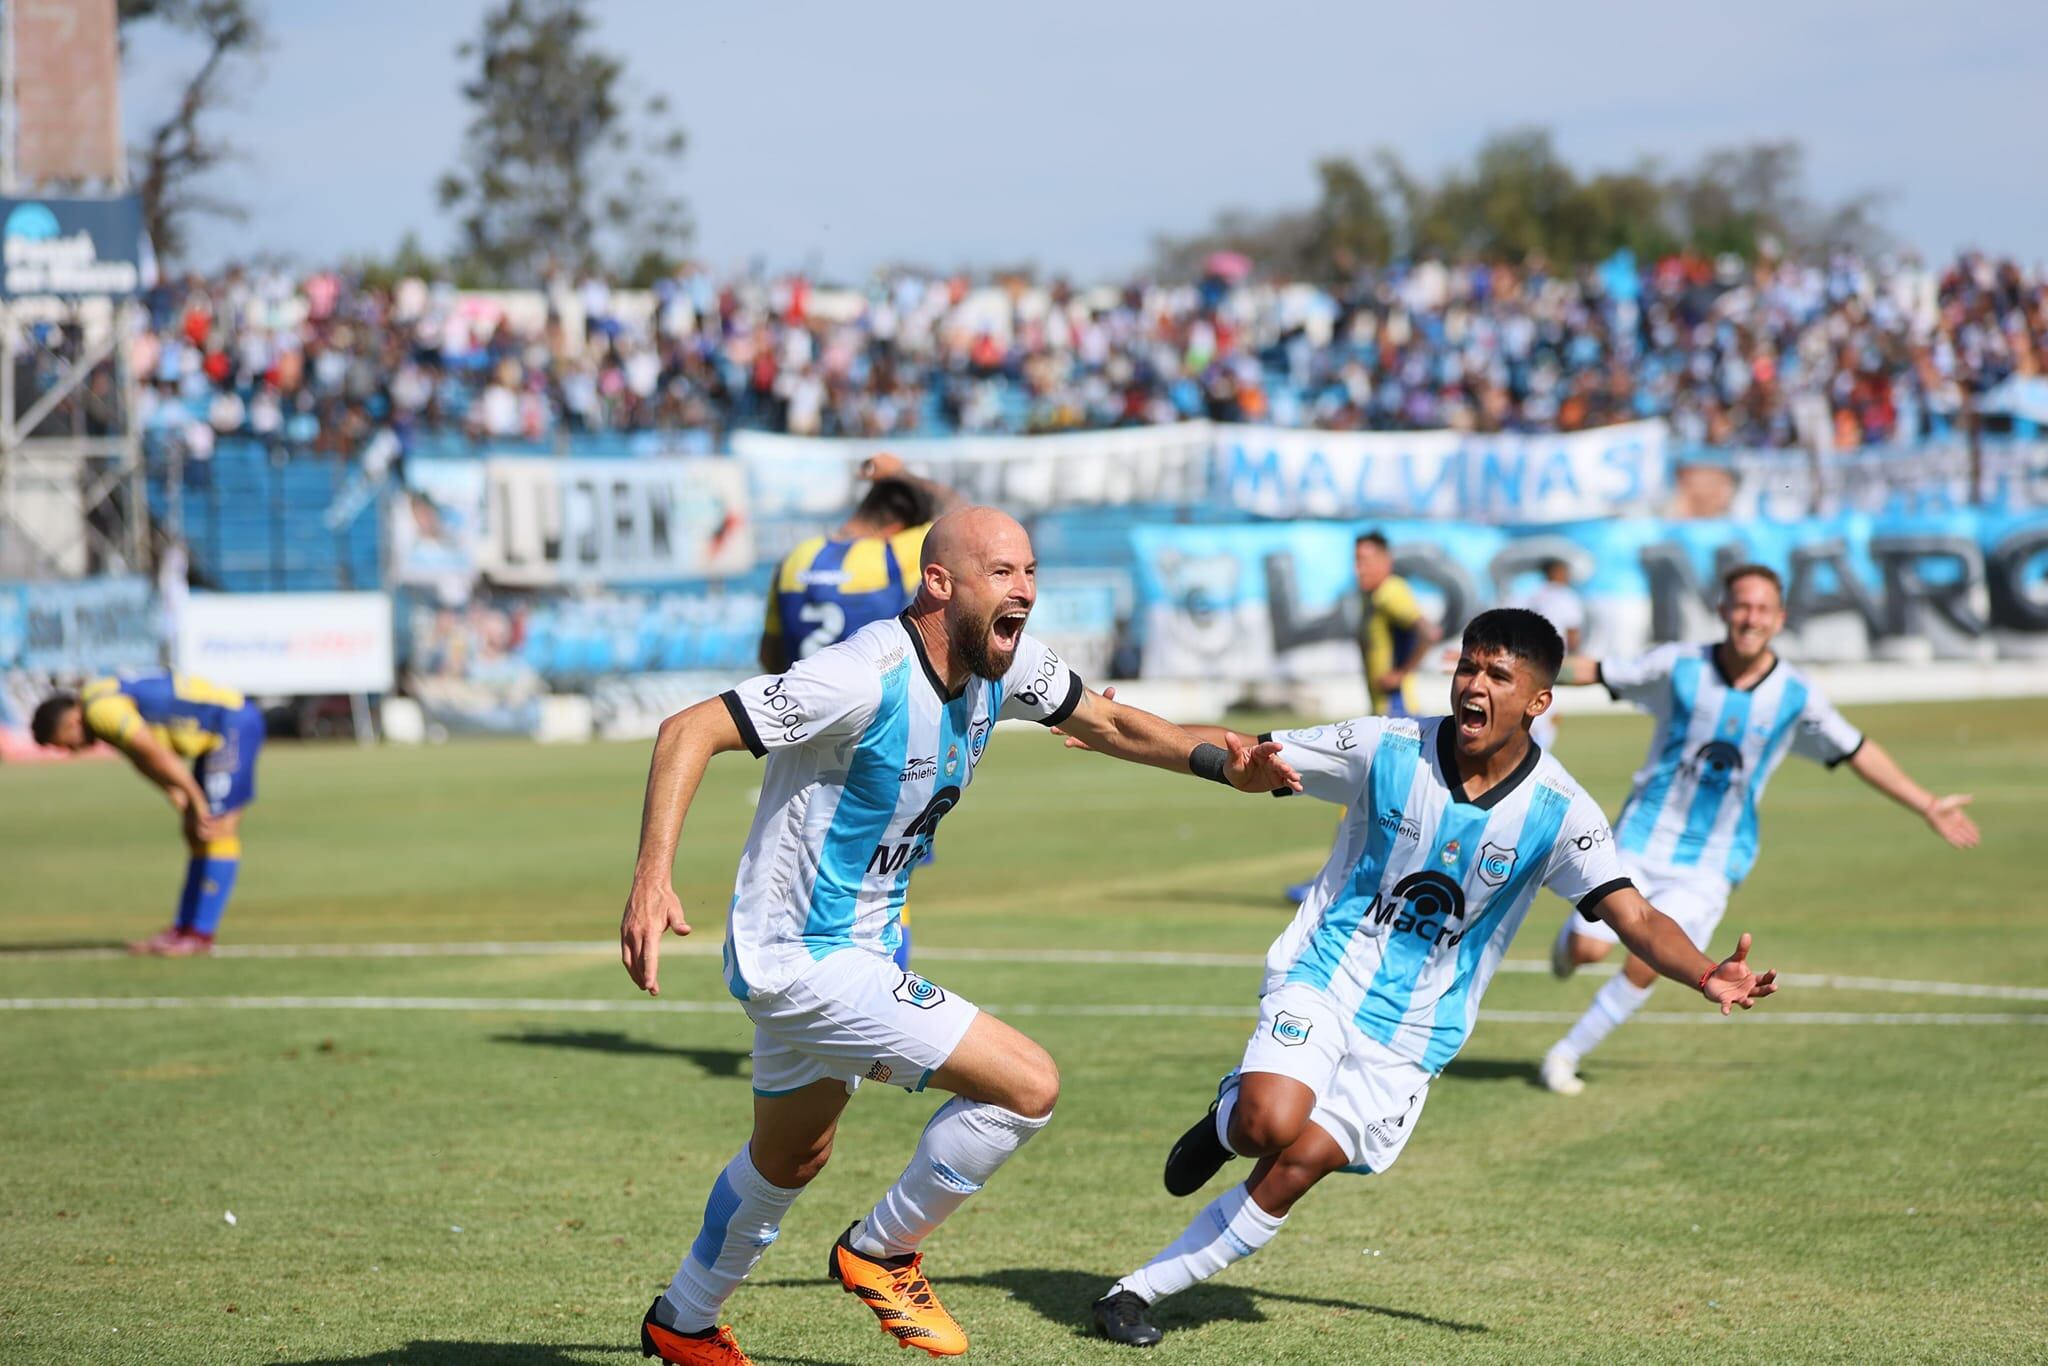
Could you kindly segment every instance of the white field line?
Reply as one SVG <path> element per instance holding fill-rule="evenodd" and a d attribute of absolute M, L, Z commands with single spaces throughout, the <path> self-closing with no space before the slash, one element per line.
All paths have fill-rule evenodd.
<path fill-rule="evenodd" d="M 0 998 L 0 1010 L 112 1011 L 185 1010 L 431 1011 L 535 1014 L 722 1014 L 738 1008 L 729 1002 L 638 1000 L 626 997 L 597 999 L 339 996 L 225 996 L 221 997 L 82 997 Z M 2048 1013 L 1928 1013 L 1774 1012 L 1767 1009 L 1748 1016 L 1751 1021 L 1781 1025 L 1912 1025 L 1925 1026 L 2048 1025 Z M 1249 1004 L 1040 1004 L 987 1007 L 998 1016 L 1138 1018 L 1254 1018 Z M 1482 1012 L 1482 1020 L 1532 1024 L 1570 1024 L 1579 1017 L 1576 1012 L 1506 1011 Z M 1689 1012 L 1643 1012 L 1632 1018 L 1659 1024 L 1703 1025 L 1722 1022 L 1720 1015 L 1702 1010 Z"/>
<path fill-rule="evenodd" d="M 617 957 L 618 944 L 608 941 L 488 941 L 478 942 L 245 945 L 222 945 L 212 955 L 221 959 L 376 959 L 528 957 Z M 1186 952 L 1010 948 L 986 949 L 933 946 L 916 950 L 918 961 L 1107 966 L 1257 968 L 1265 962 L 1263 955 Z M 1781 973 L 1778 980 L 1786 986 L 1961 998 L 2048 1002 L 2048 987 L 1934 981 L 1833 974 Z M 0 952 L 0 965 L 20 961 L 120 959 L 129 956 L 118 948 L 57 949 Z M 722 947 L 719 940 L 695 939 L 665 942 L 663 955 L 716 956 Z M 1549 965 L 1538 960 L 1514 959 L 1501 962 L 1500 972 L 1547 974 Z M 1603 965 L 1584 970 L 1601 975 L 1614 970 Z"/>

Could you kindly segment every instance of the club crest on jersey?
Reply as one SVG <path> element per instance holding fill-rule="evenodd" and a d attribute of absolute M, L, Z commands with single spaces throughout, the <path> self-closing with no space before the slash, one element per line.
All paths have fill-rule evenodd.
<path fill-rule="evenodd" d="M 893 993 L 897 1001 L 921 1009 L 930 1009 L 943 1002 L 946 998 L 942 989 L 913 973 L 906 971 Z"/>
<path fill-rule="evenodd" d="M 975 721 L 970 728 L 969 739 L 970 758 L 977 763 L 987 744 L 994 723 L 992 717 Z"/>
<path fill-rule="evenodd" d="M 1489 840 L 1483 844 L 1478 857 L 1478 878 L 1485 885 L 1497 888 L 1503 885 L 1512 874 L 1518 853 L 1515 848 L 1500 846 Z"/>
<path fill-rule="evenodd" d="M 1272 1036 L 1283 1046 L 1298 1046 L 1307 1041 L 1313 1022 L 1282 1010 L 1276 1016 L 1271 1029 Z"/>

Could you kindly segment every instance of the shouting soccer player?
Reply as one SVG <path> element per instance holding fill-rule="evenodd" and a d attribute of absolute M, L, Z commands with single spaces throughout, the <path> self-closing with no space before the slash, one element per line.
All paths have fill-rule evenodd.
<path fill-rule="evenodd" d="M 255 795 L 255 767 L 264 737 L 262 712 L 239 693 L 187 675 L 159 674 L 93 680 L 79 694 L 57 693 L 43 700 L 32 717 L 32 736 L 40 744 L 81 751 L 102 740 L 120 750 L 143 775 L 163 789 L 180 816 L 190 856 L 174 922 L 154 937 L 128 945 L 132 952 L 165 956 L 209 954 L 236 880 L 240 858 L 239 821 Z"/>
<path fill-rule="evenodd" d="M 1648 712 L 1656 719 L 1650 749 L 1618 821 L 1616 834 L 1623 868 L 1703 950 L 1724 913 L 1729 896 L 1753 866 L 1758 850 L 1758 805 L 1769 778 L 1789 751 L 1833 767 L 1845 763 L 1869 785 L 1921 816 L 1938 836 L 1959 849 L 1976 846 L 1980 832 L 1963 809 L 1968 795 L 1934 796 L 1917 785 L 1884 750 L 1848 724 L 1809 680 L 1773 653 L 1772 641 L 1786 623 L 1782 586 L 1775 571 L 1752 563 L 1726 573 L 1720 610 L 1727 636 L 1713 646 L 1667 644 L 1637 659 L 1568 659 L 1558 678 L 1564 684 L 1604 683 L 1613 695 Z M 1584 1015 L 1546 1055 L 1540 1073 L 1549 1090 L 1572 1096 L 1584 1090 L 1577 1064 L 1646 1001 L 1656 978 L 1651 969 L 1632 955 L 1617 976 L 1602 986 Z M 1606 956 L 1616 941 L 1612 926 L 1568 916 L 1553 945 L 1552 967 L 1559 977 Z"/>
<path fill-rule="evenodd" d="M 1331 854 L 1298 915 L 1269 951 L 1257 1028 L 1215 1103 L 1172 1147 L 1164 1181 L 1173 1196 L 1191 1195 L 1236 1155 L 1256 1160 L 1248 1179 L 1220 1195 L 1150 1262 L 1113 1284 L 1093 1308 L 1098 1331 L 1120 1344 L 1149 1347 L 1161 1340 L 1151 1307 L 1260 1249 L 1278 1233 L 1294 1203 L 1322 1178 L 1338 1171 L 1384 1173 L 1413 1133 L 1432 1081 L 1460 1050 L 1476 1019 L 1481 996 L 1541 885 L 1611 926 L 1640 958 L 1729 1012 L 1774 992 L 1773 974 L 1756 975 L 1747 967 L 1748 938 L 1720 965 L 1704 957 L 1680 927 L 1651 906 L 1618 867 L 1605 816 L 1556 760 L 1529 741 L 1529 725 L 1547 708 L 1564 649 L 1555 628 L 1531 610 L 1506 608 L 1482 613 L 1467 626 L 1451 689 L 1452 715 L 1425 719 L 1371 717 L 1263 737 L 1283 744 L 1308 793 L 1347 808 Z M 1196 727 L 1194 735 L 1241 749 L 1244 738 Z"/>
<path fill-rule="evenodd" d="M 885 1333 L 934 1355 L 959 1355 L 968 1343 L 921 1271 L 923 1241 L 1049 1119 L 1059 1090 L 1056 1066 L 1039 1044 L 952 992 L 895 965 L 899 911 L 919 855 L 970 784 L 996 720 L 1011 716 L 1059 726 L 1111 755 L 1260 792 L 1300 786 L 1274 742 L 1206 744 L 1164 720 L 1089 692 L 1058 656 L 1023 631 L 1036 596 L 1034 555 L 1023 527 L 993 508 L 963 508 L 937 521 L 922 546 L 919 595 L 908 611 L 664 721 L 651 764 L 635 876 L 621 924 L 622 958 L 636 985 L 656 994 L 660 936 L 691 929 L 670 881 L 681 824 L 712 756 L 743 748 L 768 760 L 755 818 L 740 862 L 723 953 L 726 984 L 754 1023 L 754 1131 L 713 1184 L 700 1229 L 672 1282 L 642 1321 L 642 1353 L 670 1362 L 734 1366 L 747 1360 L 717 1315 L 774 1238 L 784 1214 L 827 1161 L 840 1115 L 861 1080 L 954 1093 L 932 1116 L 902 1177 L 829 1249 L 827 1274 L 872 1309 Z"/>

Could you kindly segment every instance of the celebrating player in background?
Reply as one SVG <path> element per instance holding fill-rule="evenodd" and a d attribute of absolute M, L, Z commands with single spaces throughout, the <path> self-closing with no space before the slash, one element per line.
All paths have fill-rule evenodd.
<path fill-rule="evenodd" d="M 1959 849 L 1978 844 L 1980 832 L 1964 810 L 1969 795 L 1934 796 L 1917 785 L 1879 745 L 1849 725 L 1808 678 L 1774 654 L 1771 642 L 1786 624 L 1782 585 L 1775 571 L 1752 563 L 1726 573 L 1720 612 L 1727 634 L 1716 646 L 1666 644 L 1635 660 L 1568 659 L 1560 683 L 1603 683 L 1613 696 L 1649 712 L 1655 721 L 1651 747 L 1616 826 L 1622 867 L 1704 949 L 1724 913 L 1729 896 L 1754 865 L 1759 841 L 1758 803 L 1773 772 L 1789 751 L 1833 768 L 1846 762 L 1864 782 L 1921 816 L 1937 836 Z M 1602 986 L 1584 1015 L 1546 1055 L 1540 1073 L 1549 1090 L 1571 1096 L 1583 1091 L 1578 1062 L 1645 1002 L 1655 981 L 1651 969 L 1632 954 L 1619 974 Z M 1552 967 L 1560 978 L 1606 955 L 1616 940 L 1609 926 L 1568 916 L 1553 945 Z"/>
<path fill-rule="evenodd" d="M 636 985 L 656 994 L 660 936 L 691 930 L 670 883 L 682 820 L 713 755 L 743 748 L 768 761 L 729 912 L 724 957 L 726 984 L 753 1022 L 754 1131 L 714 1183 L 701 1228 L 671 1285 L 643 1319 L 642 1352 L 666 1361 L 734 1366 L 747 1360 L 717 1315 L 776 1235 L 782 1216 L 825 1164 L 842 1110 L 862 1080 L 954 1092 L 931 1118 L 903 1175 L 828 1251 L 828 1276 L 864 1301 L 890 1335 L 935 1355 L 959 1355 L 968 1344 L 921 1271 L 922 1242 L 1049 1119 L 1059 1090 L 1056 1066 L 1040 1045 L 960 997 L 893 964 L 907 882 L 941 820 L 963 797 L 998 718 L 1025 718 L 1060 726 L 1107 754 L 1260 792 L 1300 785 L 1272 743 L 1205 744 L 1169 722 L 1089 692 L 1058 656 L 1023 631 L 1036 596 L 1035 561 L 1024 528 L 993 508 L 962 508 L 935 523 L 923 545 L 919 596 L 910 610 L 801 660 L 783 675 L 758 677 L 664 721 L 652 761 L 633 885 L 621 923 L 622 957 Z"/>
<path fill-rule="evenodd" d="M 1570 565 L 1562 558 L 1550 558 L 1541 565 L 1543 581 L 1516 604 L 1536 612 L 1550 622 L 1563 639 L 1567 657 L 1576 656 L 1582 647 L 1585 612 L 1583 602 L 1573 586 Z M 1537 718 L 1531 729 L 1531 739 L 1546 750 L 1554 749 L 1559 727 L 1557 712 L 1553 707 Z"/>
<path fill-rule="evenodd" d="M 1430 645 L 1442 637 L 1440 629 L 1425 617 L 1408 581 L 1394 572 L 1389 540 L 1376 530 L 1359 535 L 1354 544 L 1354 569 L 1361 600 L 1358 641 L 1372 715 L 1402 717 L 1414 715 L 1418 707 L 1411 702 L 1409 679 Z M 1290 885 L 1284 892 L 1289 901 L 1300 904 L 1313 886 L 1312 881 Z"/>
<path fill-rule="evenodd" d="M 143 775 L 162 788 L 179 815 L 190 856 L 174 922 L 154 937 L 130 944 L 130 951 L 170 957 L 209 953 L 240 867 L 240 817 L 255 797 L 255 767 L 264 736 L 262 712 L 240 694 L 190 676 L 161 673 L 91 682 L 78 694 L 58 693 L 42 701 L 31 718 L 36 742 L 80 752 L 101 740 L 119 749 Z"/>
<path fill-rule="evenodd" d="M 776 674 L 871 623 L 893 617 L 908 607 L 917 589 L 921 545 L 932 521 L 962 501 L 951 488 L 910 474 L 899 457 L 881 453 L 862 463 L 860 475 L 873 482 L 851 515 L 830 535 L 806 539 L 785 556 L 776 569 L 759 654 L 762 669 Z"/>
<path fill-rule="evenodd" d="M 899 457 L 883 452 L 864 461 L 859 474 L 873 483 L 851 516 L 829 537 L 815 537 L 796 545 L 775 570 L 759 655 L 760 666 L 769 673 L 783 673 L 791 664 L 845 638 L 873 622 L 893 617 L 910 606 L 916 591 L 922 544 L 933 520 L 962 502 L 950 487 L 909 474 Z M 908 905 L 900 913 L 901 938 L 894 955 L 900 967 L 910 967 L 912 935 Z M 933 862 L 934 850 L 928 842 L 920 862 Z"/>
<path fill-rule="evenodd" d="M 1467 626 L 1451 689 L 1452 716 L 1432 718 L 1368 718 L 1272 735 L 1300 770 L 1304 791 L 1346 808 L 1333 849 L 1301 910 L 1269 952 L 1258 1023 L 1236 1072 L 1224 1079 L 1216 1103 L 1172 1146 L 1164 1176 L 1171 1195 L 1191 1195 L 1236 1155 L 1256 1159 L 1250 1177 L 1212 1201 L 1165 1250 L 1117 1283 L 1093 1306 L 1098 1330 L 1116 1342 L 1145 1347 L 1160 1341 L 1149 1308 L 1251 1254 L 1275 1237 L 1295 1202 L 1322 1178 L 1336 1172 L 1385 1173 L 1413 1133 L 1432 1081 L 1456 1055 L 1476 1021 L 1480 999 L 1540 886 L 1547 886 L 1614 930 L 1643 959 L 1729 1012 L 1774 991 L 1773 977 L 1747 968 L 1748 938 L 1720 965 L 1702 956 L 1681 928 L 1651 905 L 1617 866 L 1605 817 L 1567 772 L 1528 738 L 1529 725 L 1549 704 L 1563 643 L 1544 618 L 1521 608 L 1484 612 Z M 1209 731 L 1211 743 L 1248 744 L 1226 731 Z"/>

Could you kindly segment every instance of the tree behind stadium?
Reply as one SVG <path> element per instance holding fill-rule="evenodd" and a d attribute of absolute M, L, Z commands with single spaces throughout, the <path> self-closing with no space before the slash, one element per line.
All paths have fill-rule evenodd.
<path fill-rule="evenodd" d="M 532 285 L 555 273 L 596 268 L 610 254 L 614 268 L 638 284 L 665 272 L 691 232 L 682 198 L 664 188 L 685 148 L 685 137 L 660 94 L 642 101 L 638 124 L 629 125 L 623 60 L 591 44 L 593 21 L 587 0 L 508 0 L 485 11 L 478 37 L 457 52 L 476 67 L 461 90 L 473 109 L 458 167 L 444 176 L 437 189 L 441 206 L 459 214 L 458 277 L 475 285 Z"/>

